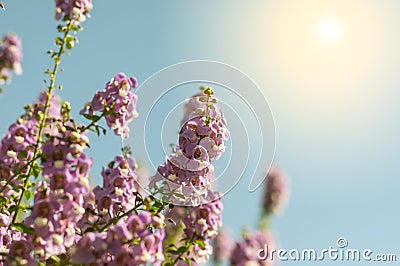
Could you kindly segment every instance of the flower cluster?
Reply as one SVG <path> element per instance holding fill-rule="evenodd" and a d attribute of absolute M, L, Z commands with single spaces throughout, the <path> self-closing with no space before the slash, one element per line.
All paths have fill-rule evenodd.
<path fill-rule="evenodd" d="M 106 125 L 117 135 L 125 139 L 129 136 L 129 123 L 138 116 L 136 106 L 138 98 L 133 89 L 138 86 L 136 78 L 119 73 L 107 82 L 104 89 L 96 92 L 92 99 L 80 112 L 90 122 L 80 126 L 70 117 L 71 105 L 66 102 L 62 103 L 54 93 L 54 89 L 63 87 L 55 82 L 62 56 L 73 47 L 78 38 L 70 32 L 78 33 L 82 28 L 80 24 L 85 21 L 93 7 L 92 0 L 55 0 L 55 18 L 66 23 L 57 27 L 60 36 L 54 38 L 58 51 L 48 51 L 54 62 L 53 70 L 45 71 L 50 81 L 37 102 L 25 107 L 25 113 L 9 129 L 0 144 L 0 265 L 160 265 L 199 265 L 207 262 L 213 253 L 212 240 L 215 245 L 215 262 L 229 258 L 232 265 L 270 265 L 271 261 L 258 259 L 258 250 L 266 244 L 274 246 L 273 240 L 266 227 L 267 222 L 261 223 L 260 230 L 253 234 L 245 234 L 233 249 L 226 242 L 230 241 L 226 232 L 216 238 L 222 225 L 222 194 L 213 191 L 214 171 L 213 162 L 219 158 L 225 150 L 225 143 L 229 137 L 226 120 L 212 89 L 203 87 L 202 91 L 187 101 L 179 131 L 178 142 L 164 164 L 158 167 L 156 175 L 140 184 L 150 183 L 150 191 L 141 190 L 138 183 L 140 177 L 135 159 L 130 156 L 130 150 L 123 148 L 123 155 L 118 155 L 102 170 L 103 184 L 90 190 L 89 175 L 93 160 L 85 155 L 84 151 L 89 146 L 88 131 L 106 134 L 107 129 L 97 123 L 104 117 Z M 21 42 L 16 35 L 8 34 L 0 42 L 0 82 L 10 81 L 11 72 L 21 73 Z M 286 194 L 286 186 L 280 173 L 271 171 L 264 201 L 264 221 L 270 212 L 274 212 Z M 144 195 L 149 192 L 153 195 Z"/>
<path fill-rule="evenodd" d="M 47 96 L 48 96 L 46 92 L 41 92 L 38 101 L 35 102 L 32 106 L 28 106 L 28 115 L 27 117 L 31 119 L 35 119 L 38 124 L 43 115 L 45 107 Z M 49 104 L 46 117 L 48 121 L 45 121 L 50 123 L 53 119 L 61 119 L 62 115 L 60 111 L 61 109 L 61 100 L 59 96 L 55 94 L 50 95 Z M 53 130 L 53 134 L 58 134 L 58 132 Z"/>
<path fill-rule="evenodd" d="M 35 257 L 46 260 L 49 255 L 59 255 L 64 253 L 75 243 L 76 237 L 76 224 L 82 217 L 85 211 L 84 206 L 85 195 L 89 192 L 89 184 L 88 173 L 93 160 L 87 158 L 83 151 L 88 146 L 88 139 L 86 135 L 75 132 L 66 131 L 58 136 L 49 138 L 43 147 L 42 167 L 43 166 L 42 174 L 45 181 L 40 184 L 35 192 L 34 203 L 32 211 L 25 221 L 27 225 L 33 228 L 36 236 L 33 244 L 35 248 Z"/>
<path fill-rule="evenodd" d="M 282 205 L 287 201 L 288 195 L 288 181 L 285 175 L 277 166 L 273 165 L 268 172 L 267 177 L 263 202 L 263 209 L 264 213 L 268 215 L 268 214 L 278 212 Z"/>
<path fill-rule="evenodd" d="M 127 78 L 124 73 L 119 73 L 106 84 L 105 88 L 101 91 L 96 92 L 91 102 L 86 104 L 80 113 L 90 118 L 93 116 L 95 111 L 101 112 L 104 117 L 105 115 L 107 126 L 113 129 L 115 134 L 121 136 L 126 139 L 129 135 L 129 129 L 128 125 L 132 120 L 138 116 L 136 109 L 137 96 L 131 89 L 137 87 L 137 80 L 133 77 Z"/>
<path fill-rule="evenodd" d="M 25 107 L 27 113 L 20 118 L 9 127 L 9 132 L 2 138 L 0 146 L 0 181 L 2 185 L 1 191 L 8 199 L 16 199 L 20 193 L 20 189 L 16 189 L 24 182 L 17 176 L 27 174 L 29 161 L 33 159 L 34 150 L 37 140 L 39 121 L 38 116 L 42 116 L 45 102 L 44 94 L 42 94 L 39 99 L 32 105 Z M 51 107 L 49 111 L 49 119 L 60 117 L 59 106 L 59 97 L 53 96 L 50 102 Z M 46 128 L 45 132 L 50 132 L 50 128 Z"/>
<path fill-rule="evenodd" d="M 185 259 L 194 262 L 192 265 L 196 265 L 206 263 L 213 251 L 210 240 L 216 237 L 220 228 L 222 225 L 222 209 L 223 207 L 220 198 L 197 206 L 192 206 L 186 207 L 188 213 L 183 217 L 182 221 L 184 229 L 183 234 L 183 238 L 189 239 L 189 243 L 193 243 L 185 254 Z M 186 265 L 181 262 L 179 265 Z M 203 244 L 198 245 L 199 241 Z"/>
<path fill-rule="evenodd" d="M 21 191 L 15 188 L 23 184 L 23 180 L 19 180 L 16 175 L 22 174 L 26 174 L 28 170 L 27 163 L 32 159 L 33 155 L 34 146 L 36 143 L 35 133 L 38 132 L 34 121 L 30 120 L 28 121 L 24 121 L 20 124 L 16 123 L 12 124 L 9 129 L 9 133 L 5 135 L 1 141 L 0 150 L 0 178 L 2 186 L 1 190 L 4 196 L 11 199 L 18 196 Z"/>
<path fill-rule="evenodd" d="M 10 81 L 11 77 L 11 73 L 14 72 L 19 76 L 22 72 L 21 62 L 22 58 L 22 44 L 20 38 L 16 35 L 11 33 L 7 33 L 0 41 L 0 84 L 6 81 Z"/>
<path fill-rule="evenodd" d="M 260 249 L 264 249 L 266 244 L 269 249 L 276 247 L 275 241 L 271 233 L 263 231 L 257 231 L 256 233 L 250 234 L 245 235 L 242 240 L 236 242 L 235 246 L 231 254 L 230 261 L 231 265 L 239 266 L 254 265 L 272 266 L 274 263 L 271 257 L 267 256 L 265 260 L 261 259 L 258 257 Z M 260 254 L 262 258 L 267 254 Z M 268 252 L 267 250 L 263 252 Z"/>
<path fill-rule="evenodd" d="M 37 264 L 33 258 L 31 257 L 31 253 L 34 248 L 30 241 L 26 240 L 27 239 L 23 239 L 21 240 L 13 241 L 10 245 L 8 256 L 6 261 L 4 265 L 11 266 L 17 265 L 36 266 Z"/>
<path fill-rule="evenodd" d="M 209 87 L 203 94 L 206 95 L 192 97 L 185 106 L 185 117 L 189 118 L 184 122 L 179 135 L 179 147 L 186 158 L 203 162 L 207 162 L 211 163 L 212 159 L 217 158 L 225 151 L 224 140 L 227 140 L 229 133 L 226 126 L 226 121 L 222 112 L 215 104 L 217 103 L 217 99 L 211 96 L 213 93 Z M 208 95 L 206 94 L 207 90 L 211 91 Z M 196 101 L 196 105 L 192 102 Z M 193 109 L 195 105 L 197 109 Z M 186 112 L 190 112 L 187 115 Z"/>
<path fill-rule="evenodd" d="M 155 189 L 168 197 L 175 205 L 200 205 L 202 197 L 207 197 L 212 179 L 214 170 L 212 163 L 213 159 L 217 159 L 225 150 L 224 140 L 228 140 L 228 131 L 226 127 L 226 122 L 222 112 L 216 105 L 217 99 L 212 96 L 213 92 L 211 88 L 207 88 L 201 94 L 197 94 L 188 101 L 185 106 L 185 117 L 183 123 L 179 135 L 179 142 L 164 164 L 158 167 L 156 175 L 151 178 L 150 187 Z M 159 181 L 163 185 L 156 185 Z"/>
<path fill-rule="evenodd" d="M 9 215 L 0 213 L 0 243 L 2 243 L 0 247 L 0 253 L 6 253 L 9 251 L 8 248 L 10 244 L 14 241 L 19 241 L 21 238 L 21 233 L 15 229 L 9 227 L 11 222 Z M 1 260 L 1 255 L 0 258 Z"/>
<path fill-rule="evenodd" d="M 132 157 L 125 158 L 121 154 L 115 157 L 113 161 L 109 163 L 107 168 L 102 170 L 103 182 L 103 187 L 97 186 L 93 190 L 97 207 L 97 212 L 107 224 L 111 219 L 125 212 L 129 211 L 135 206 L 135 202 L 138 189 L 137 178 L 138 175 L 136 171 L 137 165 L 135 159 Z"/>
<path fill-rule="evenodd" d="M 183 222 L 185 226 L 185 232 L 187 236 L 191 239 L 198 240 L 196 239 L 206 240 L 214 238 L 218 233 L 219 228 L 222 226 L 222 211 L 223 207 L 222 203 L 219 198 L 218 199 L 202 204 L 198 206 L 192 206 L 188 207 L 188 214 L 184 217 Z"/>
<path fill-rule="evenodd" d="M 62 19 L 64 16 L 68 16 L 68 18 L 80 23 L 86 20 L 86 18 L 93 7 L 92 2 L 92 0 L 55 0 L 56 7 L 55 12 L 55 18 L 58 20 Z"/>
<path fill-rule="evenodd" d="M 72 262 L 87 265 L 133 265 L 141 265 L 151 262 L 155 265 L 160 265 L 164 258 L 162 251 L 162 242 L 165 234 L 162 228 L 163 221 L 163 216 L 158 214 L 151 216 L 148 212 L 144 211 L 138 214 L 132 212 L 126 220 L 122 219 L 117 223 L 109 227 L 107 232 L 95 233 L 87 233 L 79 240 L 76 247 L 73 252 L 72 258 Z"/>

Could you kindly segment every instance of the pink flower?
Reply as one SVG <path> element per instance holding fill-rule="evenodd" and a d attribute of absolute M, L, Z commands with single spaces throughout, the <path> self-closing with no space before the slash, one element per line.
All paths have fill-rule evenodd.
<path fill-rule="evenodd" d="M 267 177 L 264 194 L 263 206 L 264 214 L 268 214 L 272 212 L 277 212 L 286 202 L 289 194 L 288 187 L 288 181 L 285 175 L 277 166 L 273 165 L 268 172 Z"/>
<path fill-rule="evenodd" d="M 101 91 L 96 92 L 91 102 L 86 104 L 86 106 L 79 112 L 83 115 L 93 115 L 96 111 L 103 113 L 108 127 L 112 128 L 115 134 L 121 136 L 126 139 L 129 135 L 129 129 L 128 124 L 139 115 L 136 111 L 137 95 L 131 90 L 137 87 L 137 80 L 133 77 L 127 78 L 124 73 L 119 73 L 108 82 L 107 83 L 105 88 Z"/>
<path fill-rule="evenodd" d="M 18 75 L 22 74 L 21 59 L 22 61 L 22 44 L 20 38 L 16 35 L 11 33 L 7 33 L 0 41 L 0 84 L 11 80 L 11 73 L 14 72 Z"/>
<path fill-rule="evenodd" d="M 59 20 L 63 18 L 64 16 L 68 16 L 68 18 L 75 20 L 78 24 L 86 20 L 86 18 L 93 7 L 92 0 L 55 0 L 56 7 L 55 12 L 55 19 Z"/>

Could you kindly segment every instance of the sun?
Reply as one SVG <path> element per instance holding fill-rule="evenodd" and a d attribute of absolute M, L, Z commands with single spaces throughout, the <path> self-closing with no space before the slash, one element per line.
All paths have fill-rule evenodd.
<path fill-rule="evenodd" d="M 324 43 L 331 44 L 336 43 L 340 40 L 342 33 L 342 28 L 338 20 L 328 17 L 320 20 L 317 24 L 316 31 L 318 39 Z"/>

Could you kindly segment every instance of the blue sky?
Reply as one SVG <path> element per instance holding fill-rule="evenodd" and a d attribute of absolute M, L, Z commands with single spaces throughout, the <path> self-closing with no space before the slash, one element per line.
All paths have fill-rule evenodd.
<path fill-rule="evenodd" d="M 399 45 L 400 19 L 398 12 L 400 5 L 399 1 L 260 1 L 215 1 L 207 0 L 199 2 L 167 1 L 122 1 L 95 1 L 91 18 L 83 24 L 85 30 L 79 34 L 79 44 L 61 64 L 65 70 L 57 79 L 65 88 L 60 94 L 64 100 L 70 101 L 76 117 L 81 106 L 115 74 L 121 71 L 134 76 L 141 82 L 160 69 L 183 61 L 201 59 L 219 61 L 234 66 L 253 78 L 266 96 L 275 117 L 276 129 L 276 161 L 291 178 L 291 198 L 284 212 L 273 219 L 272 228 L 283 248 L 324 248 L 334 245 L 338 237 L 346 237 L 351 248 L 370 248 L 377 252 L 400 253 L 398 246 L 400 217 L 398 213 L 399 192 L 399 174 L 398 151 L 400 147 L 398 116 L 400 56 Z M 52 48 L 57 24 L 53 18 L 53 1 L 3 1 L 8 9 L 0 14 L 1 34 L 11 31 L 21 36 L 24 50 L 23 76 L 13 76 L 13 82 L 0 97 L 1 133 L 5 133 L 9 124 L 22 112 L 22 106 L 33 101 L 43 88 L 44 70 L 51 66 L 51 60 L 44 52 Z M 253 229 L 257 222 L 262 191 L 247 192 L 248 179 L 242 181 L 225 198 L 224 222 L 239 236 L 242 224 Z M 92 176 L 98 183 L 100 170 L 119 150 L 120 139 L 110 135 L 101 138 L 91 137 L 92 149 L 90 153 L 95 159 Z M 306 263 L 286 262 L 281 265 L 310 265 Z M 362 265 L 348 262 L 344 265 Z M 140 160 L 140 154 L 134 154 Z"/>

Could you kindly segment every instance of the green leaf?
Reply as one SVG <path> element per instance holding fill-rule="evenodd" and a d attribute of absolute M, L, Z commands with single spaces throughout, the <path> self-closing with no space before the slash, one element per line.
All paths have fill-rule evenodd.
<path fill-rule="evenodd" d="M 33 194 L 30 190 L 26 190 L 24 194 L 25 197 L 28 202 L 31 198 L 32 198 Z"/>
<path fill-rule="evenodd" d="M 71 28 L 71 30 L 75 32 L 79 32 L 82 28 L 81 26 L 77 25 L 72 25 Z"/>
<path fill-rule="evenodd" d="M 67 42 L 73 41 L 74 39 L 75 38 L 71 35 L 68 35 L 65 40 Z"/>
<path fill-rule="evenodd" d="M 205 247 L 205 243 L 204 242 L 200 240 L 197 240 L 193 242 L 195 243 L 195 244 L 201 247 Z"/>
<path fill-rule="evenodd" d="M 13 226 L 11 227 L 13 227 L 19 231 L 23 233 L 30 234 L 34 234 L 34 229 L 30 227 L 23 223 L 15 223 L 11 225 Z"/>
<path fill-rule="evenodd" d="M 62 262 L 61 261 L 59 257 L 55 255 L 51 255 L 50 257 L 54 262 L 58 263 Z"/>
<path fill-rule="evenodd" d="M 98 121 L 100 118 L 101 117 L 97 115 L 83 114 L 83 116 L 87 119 L 88 119 L 92 121 Z"/>
<path fill-rule="evenodd" d="M 180 253 L 183 253 L 187 251 L 187 247 L 183 246 L 177 249 L 179 250 L 176 250 Z"/>
<path fill-rule="evenodd" d="M 76 130 L 72 127 L 65 125 L 65 128 L 69 131 L 74 131 Z"/>
<path fill-rule="evenodd" d="M 16 205 L 11 205 L 8 209 L 9 212 L 11 213 L 16 211 L 17 207 Z M 21 209 L 24 207 L 20 206 L 17 208 Z"/>
<path fill-rule="evenodd" d="M 66 42 L 66 48 L 68 49 L 72 49 L 74 46 L 74 37 L 69 35 L 68 37 L 67 35 Z"/>
<path fill-rule="evenodd" d="M 166 251 L 168 252 L 166 253 L 175 254 L 173 255 L 178 255 L 181 253 L 176 250 L 171 249 Z"/>
<path fill-rule="evenodd" d="M 16 178 L 19 180 L 23 180 L 28 178 L 28 175 L 27 175 L 23 174 L 25 175 L 20 175 Z"/>
<path fill-rule="evenodd" d="M 100 134 L 99 129 L 96 127 L 89 127 L 88 129 L 93 132 L 95 132 L 99 137 Z"/>
<path fill-rule="evenodd" d="M 40 167 L 36 161 L 34 163 L 33 161 L 32 170 L 32 174 L 34 177 L 38 177 L 39 176 L 41 171 Z"/>
<path fill-rule="evenodd" d="M 56 45 L 61 45 L 63 40 L 61 39 L 63 38 L 57 37 L 55 38 L 54 38 Z"/>
<path fill-rule="evenodd" d="M 6 197 L 0 195 L 0 205 L 4 204 L 8 201 Z"/>
<path fill-rule="evenodd" d="M 178 193 L 174 193 L 174 197 L 175 196 L 179 198 L 184 199 L 186 198 L 185 195 Z"/>

